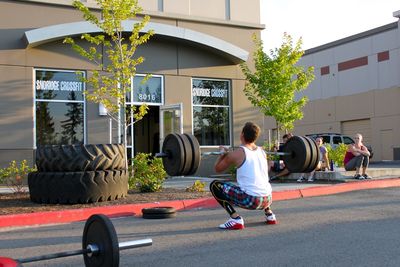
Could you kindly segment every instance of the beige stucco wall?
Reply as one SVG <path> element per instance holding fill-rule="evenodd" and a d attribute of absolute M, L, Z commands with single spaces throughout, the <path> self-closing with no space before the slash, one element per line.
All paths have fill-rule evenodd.
<path fill-rule="evenodd" d="M 14 148 L 19 149 L 28 149 L 33 147 L 33 105 L 32 68 L 19 66 L 0 66 L 0 95 L 1 99 L 0 110 L 0 137 L 1 135 L 0 144 L 2 149 L 10 149 Z"/>

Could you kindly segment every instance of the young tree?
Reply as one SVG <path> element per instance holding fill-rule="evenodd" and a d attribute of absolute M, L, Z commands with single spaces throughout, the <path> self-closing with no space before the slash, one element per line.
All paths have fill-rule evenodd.
<path fill-rule="evenodd" d="M 88 77 L 81 77 L 82 80 L 92 87 L 93 91 L 85 91 L 87 99 L 94 102 L 103 104 L 106 108 L 109 116 L 124 126 L 123 131 L 123 143 L 126 143 L 126 129 L 130 126 L 131 122 L 128 118 L 134 117 L 136 121 L 140 120 L 147 112 L 147 105 L 142 105 L 137 109 L 133 106 L 126 107 L 126 94 L 132 90 L 132 79 L 136 73 L 136 67 L 144 61 L 144 58 L 140 56 L 135 58 L 135 53 L 139 45 L 146 43 L 154 33 L 152 30 L 145 33 L 140 33 L 151 17 L 145 15 L 141 20 L 134 24 L 133 28 L 129 35 L 124 33 L 123 22 L 130 19 L 136 18 L 138 13 L 142 11 L 137 0 L 95 0 L 101 11 L 101 20 L 93 13 L 79 0 L 73 0 L 73 6 L 82 12 L 85 20 L 97 26 L 104 33 L 98 34 L 84 34 L 80 37 L 88 43 L 90 47 L 83 47 L 78 44 L 71 38 L 65 38 L 64 43 L 71 44 L 73 49 L 82 56 L 95 63 L 98 68 L 91 73 Z"/>
<path fill-rule="evenodd" d="M 240 64 L 247 81 L 244 90 L 245 94 L 254 106 L 258 107 L 265 116 L 271 116 L 275 118 L 279 135 L 279 130 L 289 130 L 293 128 L 293 122 L 303 117 L 302 109 L 308 100 L 305 96 L 297 100 L 295 98 L 295 93 L 306 89 L 314 78 L 314 67 L 309 67 L 305 70 L 303 66 L 296 65 L 304 53 L 301 49 L 302 42 L 301 37 L 293 48 L 292 37 L 285 33 L 281 47 L 270 51 L 270 55 L 266 54 L 263 49 L 263 43 L 255 35 L 253 38 L 256 48 L 254 55 L 254 59 L 255 69 L 254 74 L 245 63 Z"/>

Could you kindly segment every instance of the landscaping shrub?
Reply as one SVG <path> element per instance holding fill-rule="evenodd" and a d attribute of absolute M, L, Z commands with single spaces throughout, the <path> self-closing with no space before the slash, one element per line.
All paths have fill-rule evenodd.
<path fill-rule="evenodd" d="M 186 191 L 189 192 L 204 192 L 205 190 L 206 183 L 204 182 L 199 181 L 201 180 L 196 180 L 193 184 L 192 186 L 186 188 Z"/>
<path fill-rule="evenodd" d="M 27 163 L 27 160 L 22 160 L 18 166 L 17 162 L 14 160 L 10 162 L 8 167 L 0 169 L 0 183 L 3 184 L 7 185 L 14 193 L 22 193 L 26 191 L 24 186 L 28 173 L 36 171 L 36 167 L 31 168 Z"/>
<path fill-rule="evenodd" d="M 343 163 L 345 155 L 347 149 L 347 145 L 341 143 L 334 149 L 328 144 L 324 144 L 324 145 L 327 149 L 328 153 L 328 157 L 331 161 L 332 159 L 335 165 L 339 167 L 343 167 L 344 165 Z"/>
<path fill-rule="evenodd" d="M 130 189 L 137 189 L 141 192 L 154 192 L 161 191 L 163 183 L 167 174 L 166 173 L 163 167 L 162 160 L 161 158 L 153 158 L 150 154 L 142 153 L 138 153 L 133 159 L 133 168 L 132 166 L 133 173 L 132 177 L 132 171 L 130 171 L 130 176 L 128 181 Z"/>

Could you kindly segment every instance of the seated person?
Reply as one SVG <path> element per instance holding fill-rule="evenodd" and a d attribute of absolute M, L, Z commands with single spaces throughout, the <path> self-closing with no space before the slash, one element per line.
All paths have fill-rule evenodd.
<path fill-rule="evenodd" d="M 362 140 L 362 135 L 358 133 L 354 136 L 355 144 L 349 144 L 344 158 L 344 162 L 345 170 L 348 171 L 354 170 L 357 172 L 354 176 L 355 179 L 372 179 L 366 172 L 369 164 L 369 159 L 370 153 L 367 148 L 363 145 Z M 362 173 L 360 175 L 360 169 L 362 169 Z"/>
<path fill-rule="evenodd" d="M 302 174 L 298 180 L 297 181 L 297 182 L 301 182 L 306 181 L 306 177 L 304 176 L 307 176 L 307 180 L 308 182 L 312 182 L 314 181 L 314 177 L 315 171 L 324 170 L 326 169 L 329 170 L 329 166 L 328 162 L 329 162 L 327 149 L 326 148 L 323 144 L 323 140 L 322 137 L 317 137 L 315 141 L 320 151 L 320 156 L 318 164 L 316 168 L 316 169 L 311 172 L 306 174 Z"/>
<path fill-rule="evenodd" d="M 282 159 L 283 157 L 281 156 L 279 160 L 275 161 L 273 161 L 272 169 L 271 170 L 279 173 L 274 176 L 270 177 L 270 179 L 271 181 L 280 177 L 289 175 L 290 173 L 290 172 L 286 167 Z M 292 133 L 288 133 L 288 134 L 283 135 L 282 140 L 283 138 L 283 144 L 280 145 L 278 151 L 276 152 L 283 152 L 283 148 L 286 143 L 293 135 Z"/>

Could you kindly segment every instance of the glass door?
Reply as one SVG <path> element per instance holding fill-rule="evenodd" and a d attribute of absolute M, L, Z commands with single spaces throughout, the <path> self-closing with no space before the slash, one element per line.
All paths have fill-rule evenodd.
<path fill-rule="evenodd" d="M 182 117 L 183 111 L 183 105 L 184 104 L 181 103 L 177 104 L 161 106 L 160 109 L 160 149 L 162 148 L 162 144 L 164 139 L 168 134 L 173 133 L 178 133 L 182 134 L 183 132 L 183 115 Z"/>

